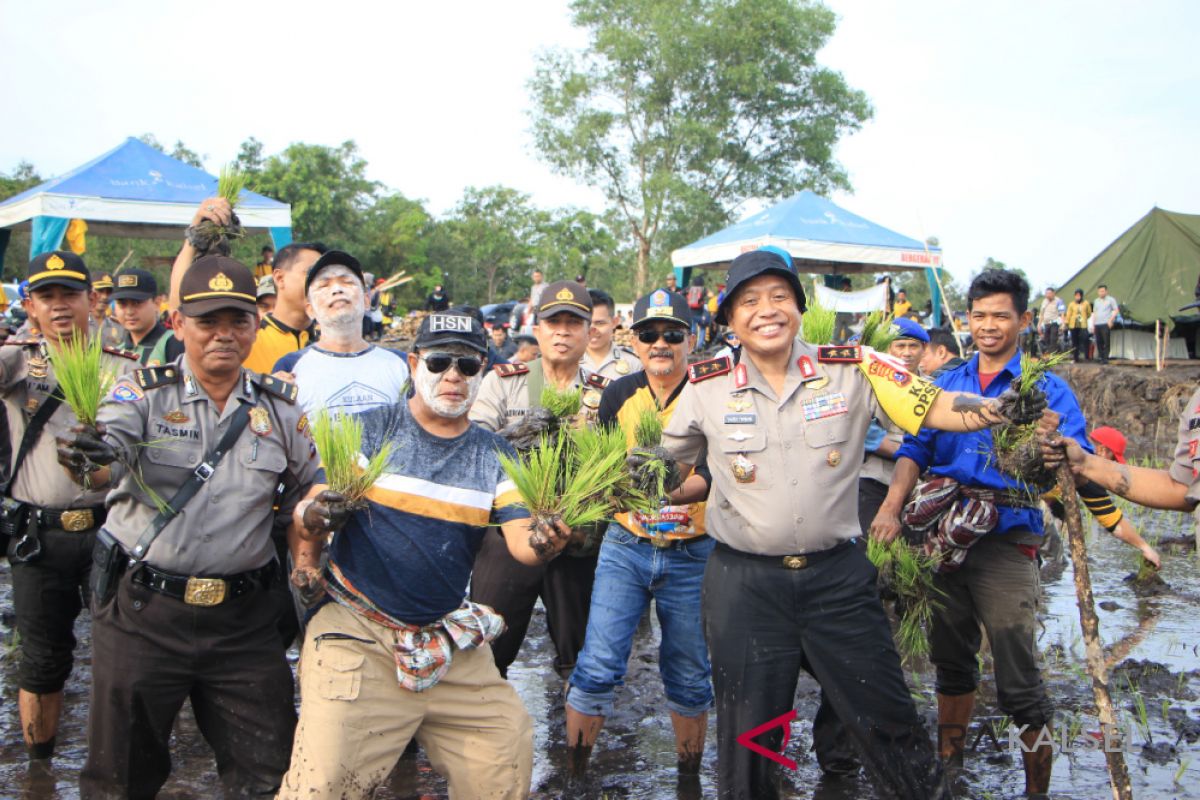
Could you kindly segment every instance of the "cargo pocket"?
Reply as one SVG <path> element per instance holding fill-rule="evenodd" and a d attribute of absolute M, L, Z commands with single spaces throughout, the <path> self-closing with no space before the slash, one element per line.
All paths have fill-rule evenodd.
<path fill-rule="evenodd" d="M 314 667 L 314 677 L 317 684 L 317 691 L 323 699 L 338 701 L 352 701 L 358 698 L 360 692 L 365 655 L 348 649 L 327 646 L 318 651 L 319 657 Z"/>

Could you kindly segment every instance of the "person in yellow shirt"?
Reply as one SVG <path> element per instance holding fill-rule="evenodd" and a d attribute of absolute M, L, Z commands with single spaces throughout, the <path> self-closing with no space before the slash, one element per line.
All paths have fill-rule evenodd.
<path fill-rule="evenodd" d="M 911 312 L 912 304 L 908 299 L 905 289 L 897 289 L 895 300 L 893 306 L 893 316 L 897 319 L 908 317 Z"/>
<path fill-rule="evenodd" d="M 273 274 L 275 252 L 273 247 L 269 246 L 264 246 L 261 251 L 261 256 L 259 261 L 254 268 L 254 273 L 255 279 L 261 281 L 261 279 L 269 277 Z"/>
<path fill-rule="evenodd" d="M 1087 360 L 1088 340 L 1088 321 L 1092 314 L 1092 304 L 1084 298 L 1083 290 L 1075 290 L 1074 299 L 1067 307 L 1064 324 L 1068 330 L 1076 363 Z"/>

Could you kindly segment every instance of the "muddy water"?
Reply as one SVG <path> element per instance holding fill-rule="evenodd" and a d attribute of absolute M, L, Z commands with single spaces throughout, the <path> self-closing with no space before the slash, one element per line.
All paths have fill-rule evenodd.
<path fill-rule="evenodd" d="M 1122 579 L 1135 569 L 1134 552 L 1102 531 L 1090 537 L 1093 582 L 1103 638 L 1118 666 L 1113 685 L 1127 738 L 1127 760 L 1137 798 L 1200 798 L 1200 572 L 1194 552 L 1164 550 L 1163 577 L 1170 588 L 1157 594 L 1140 593 Z M 592 784 L 569 796 L 619 798 L 695 798 L 715 796 L 715 723 L 711 723 L 703 774 L 698 784 L 678 786 L 674 766 L 673 738 L 657 671 L 657 625 L 647 620 L 637 636 L 626 685 L 618 691 L 617 706 L 593 754 Z M 7 565 L 0 570 L 0 736 L 0 798 L 75 798 L 85 747 L 89 630 L 86 617 L 78 623 L 78 664 L 67 688 L 67 709 L 52 770 L 30 775 L 17 722 Z M 1070 564 L 1060 571 L 1051 570 L 1044 581 L 1043 629 L 1039 639 L 1051 692 L 1063 718 L 1060 727 L 1081 742 L 1097 727 L 1084 660 Z M 547 667 L 552 656 L 541 613 L 535 615 L 524 652 L 509 674 L 535 720 L 535 797 L 550 798 L 564 794 L 562 683 Z M 987 656 L 977 717 L 968 736 L 967 770 L 958 797 L 1020 797 L 1023 783 L 1018 757 L 1008 753 Z M 809 721 L 817 706 L 817 685 L 803 677 L 795 698 L 798 715 L 787 754 L 800 768 L 782 775 L 783 797 L 849 800 L 876 796 L 862 778 L 824 782 L 810 752 Z M 213 761 L 186 707 L 175 730 L 173 774 L 161 797 L 182 799 L 215 797 Z M 1080 746 L 1077 752 L 1057 756 L 1051 796 L 1085 800 L 1110 797 L 1102 754 Z M 399 800 L 446 797 L 445 785 L 420 754 L 404 756 L 378 797 Z M 1133 511 L 1135 522 L 1148 539 L 1192 532 L 1192 520 L 1183 515 Z M 934 719 L 933 680 L 928 665 L 915 665 L 908 675 L 913 692 L 932 727 Z M 985 732 L 993 727 L 999 732 L 999 746 Z M 1162 664 L 1165 672 L 1141 663 Z"/>

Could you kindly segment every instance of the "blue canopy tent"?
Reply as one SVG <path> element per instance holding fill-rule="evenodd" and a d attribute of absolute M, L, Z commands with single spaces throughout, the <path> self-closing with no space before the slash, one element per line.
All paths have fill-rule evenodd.
<path fill-rule="evenodd" d="M 181 228 L 189 224 L 200 201 L 216 194 L 217 178 L 169 156 L 132 137 L 96 159 L 64 175 L 41 184 L 0 203 L 0 265 L 12 230 L 31 230 L 30 257 L 59 248 L 71 219 L 84 219 L 90 234 L 136 238 L 181 239 Z M 291 242 L 291 206 L 253 192 L 242 191 L 236 211 L 248 233 L 268 232 L 277 249 Z"/>
<path fill-rule="evenodd" d="M 941 250 L 895 232 L 847 211 L 813 192 L 805 190 L 771 207 L 673 252 L 671 257 L 679 286 L 688 286 L 693 268 L 725 270 L 738 254 L 773 244 L 791 254 L 798 272 L 844 274 L 924 270 L 930 285 L 935 325 L 941 322 L 942 301 L 934 270 L 941 266 Z"/>

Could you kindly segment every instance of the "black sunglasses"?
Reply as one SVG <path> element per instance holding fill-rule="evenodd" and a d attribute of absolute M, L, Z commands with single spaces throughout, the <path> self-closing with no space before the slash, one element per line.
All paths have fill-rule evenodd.
<path fill-rule="evenodd" d="M 652 329 L 643 329 L 636 334 L 639 341 L 645 344 L 655 344 L 661 337 L 668 345 L 676 345 L 680 344 L 686 339 L 687 332 L 678 328 L 672 328 L 660 331 Z"/>
<path fill-rule="evenodd" d="M 445 372 L 454 364 L 459 372 L 464 377 L 472 377 L 479 373 L 482 367 L 482 361 L 479 357 L 471 356 L 453 356 L 441 354 L 432 354 L 421 358 L 431 373 L 438 374 Z"/>

